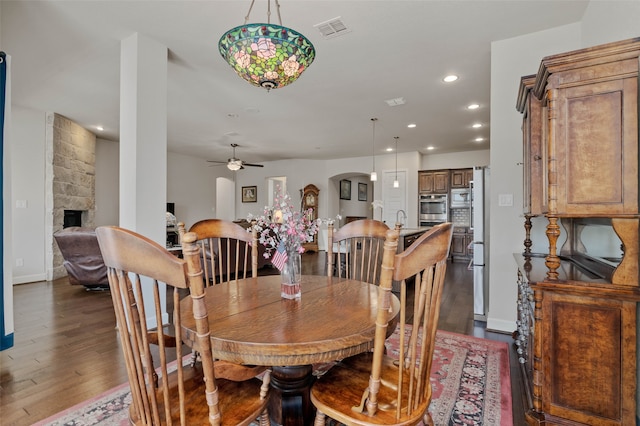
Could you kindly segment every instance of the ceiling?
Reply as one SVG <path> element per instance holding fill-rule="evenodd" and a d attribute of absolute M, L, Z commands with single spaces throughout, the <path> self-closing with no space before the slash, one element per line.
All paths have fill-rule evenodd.
<path fill-rule="evenodd" d="M 282 25 L 298 30 L 313 42 L 317 51 L 315 61 L 294 84 L 268 92 L 245 83 L 223 60 L 217 50 L 217 41 L 226 30 L 243 23 L 251 1 L 1 1 L 1 49 L 12 56 L 12 96 L 14 105 L 62 114 L 106 139 L 118 140 L 120 41 L 138 31 L 168 47 L 168 151 L 223 161 L 231 156 L 230 143 L 238 143 L 237 157 L 250 162 L 297 158 L 326 159 L 371 155 L 373 134 L 371 117 L 378 118 L 375 133 L 375 154 L 394 146 L 394 136 L 398 136 L 398 152 L 446 153 L 490 148 L 490 42 L 580 21 L 589 1 L 507 1 L 487 0 L 459 1 L 339 1 L 281 0 Z M 339 17 L 351 31 L 338 37 L 325 39 L 313 25 Z M 267 0 L 256 0 L 249 22 L 266 21 Z M 446 74 L 457 74 L 460 80 L 448 84 L 441 81 Z M 391 107 L 385 101 L 403 97 L 406 104 Z M 472 112 L 465 107 L 474 102 L 481 106 Z M 518 82 L 513 82 L 514 109 Z M 472 123 L 482 123 L 482 128 L 472 129 Z M 417 128 L 407 129 L 408 123 L 415 123 Z M 270 22 L 278 23 L 275 11 Z"/>

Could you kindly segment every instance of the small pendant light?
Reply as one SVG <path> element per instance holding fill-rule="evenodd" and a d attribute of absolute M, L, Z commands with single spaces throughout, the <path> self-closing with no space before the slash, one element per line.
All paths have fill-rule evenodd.
<path fill-rule="evenodd" d="M 373 182 L 377 181 L 377 174 L 375 170 L 375 124 L 378 119 L 376 118 L 371 118 L 372 126 L 372 152 L 373 166 L 372 171 L 370 175 L 370 180 Z"/>
<path fill-rule="evenodd" d="M 399 137 L 397 136 L 394 137 L 395 141 L 395 179 L 393 183 L 393 187 L 395 188 L 399 188 L 399 183 L 397 175 L 397 169 L 398 171 L 397 165 L 397 161 L 398 151 L 397 153 L 398 147 L 398 141 Z"/>

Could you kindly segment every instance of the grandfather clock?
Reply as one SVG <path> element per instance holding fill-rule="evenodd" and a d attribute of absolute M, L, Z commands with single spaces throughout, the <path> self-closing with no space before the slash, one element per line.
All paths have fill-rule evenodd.
<path fill-rule="evenodd" d="M 309 211 L 308 215 L 310 220 L 313 221 L 318 218 L 318 200 L 319 190 L 314 184 L 310 184 L 304 187 L 303 192 L 302 203 L 303 211 Z M 310 242 L 303 244 L 305 251 L 318 251 L 318 237 L 317 232 L 312 242 Z"/>

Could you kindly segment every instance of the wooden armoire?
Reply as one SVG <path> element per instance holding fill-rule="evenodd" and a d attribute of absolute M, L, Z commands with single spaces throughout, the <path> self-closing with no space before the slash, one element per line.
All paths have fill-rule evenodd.
<path fill-rule="evenodd" d="M 523 253 L 515 254 L 518 278 L 518 318 L 515 336 L 525 391 L 524 398 L 527 423 L 534 425 L 635 425 L 637 416 L 638 346 L 639 259 L 638 146 L 638 93 L 640 37 L 543 58 L 537 74 L 522 77 L 516 107 L 523 115 L 523 139 L 525 240 Z M 545 233 L 549 243 L 548 253 L 531 253 L 532 216 L 547 217 Z M 599 253 L 598 239 L 585 242 L 590 235 L 614 235 L 614 251 L 609 256 Z"/>

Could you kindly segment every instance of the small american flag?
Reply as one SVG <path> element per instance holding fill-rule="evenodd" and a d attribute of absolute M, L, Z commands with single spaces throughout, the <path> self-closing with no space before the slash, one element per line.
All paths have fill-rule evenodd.
<path fill-rule="evenodd" d="M 287 260 L 288 256 L 283 242 L 280 242 L 271 260 L 273 265 L 280 271 L 282 270 Z"/>

